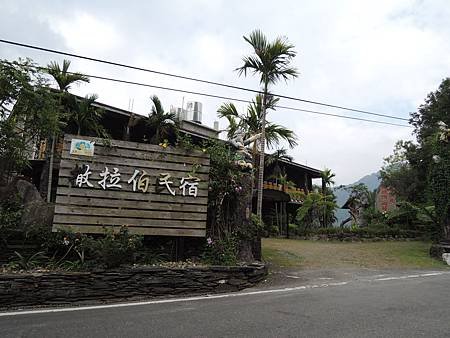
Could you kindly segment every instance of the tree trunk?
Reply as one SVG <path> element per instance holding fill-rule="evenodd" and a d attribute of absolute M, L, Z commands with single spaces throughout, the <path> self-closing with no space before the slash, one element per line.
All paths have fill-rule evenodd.
<path fill-rule="evenodd" d="M 238 250 L 238 260 L 244 262 L 252 262 L 255 260 L 253 253 L 255 250 L 255 239 L 250 236 L 249 231 L 252 226 L 251 221 L 252 196 L 253 196 L 252 188 L 253 184 L 253 175 L 250 173 L 243 175 L 240 180 L 242 188 L 242 194 L 237 201 L 235 215 L 235 226 L 240 227 L 239 232 L 247 235 L 240 239 Z"/>
<path fill-rule="evenodd" d="M 268 84 L 266 80 L 264 87 L 263 100 L 262 114 L 261 119 L 261 132 L 260 143 L 261 145 L 259 163 L 258 181 L 257 210 L 257 215 L 262 222 L 262 210 L 263 188 L 264 166 L 265 144 L 265 134 L 266 114 L 266 110 L 268 90 Z"/>

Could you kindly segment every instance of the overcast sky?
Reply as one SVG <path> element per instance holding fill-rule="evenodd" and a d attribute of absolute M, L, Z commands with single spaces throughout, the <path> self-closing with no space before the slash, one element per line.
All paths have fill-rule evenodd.
<path fill-rule="evenodd" d="M 412 1 L 408 0 L 348 1 L 216 1 L 212 0 L 186 1 L 12 1 L 0 0 L 0 38 L 46 47 L 182 75 L 258 89 L 258 77 L 239 77 L 234 69 L 241 65 L 241 57 L 252 51 L 242 37 L 258 27 L 271 39 L 283 34 L 293 43 L 298 54 L 293 63 L 300 73 L 298 79 L 276 85 L 272 92 L 406 118 L 421 104 L 428 93 L 436 89 L 443 78 L 449 76 L 450 56 L 450 6 L 447 0 Z M 319 169 L 330 168 L 336 172 L 336 184 L 347 184 L 378 170 L 398 139 L 411 139 L 411 129 L 320 116 L 280 109 L 269 114 L 269 120 L 293 129 L 299 138 L 299 146 L 289 151 L 296 161 Z M 212 126 L 221 100 L 94 80 L 89 84 L 73 88 L 72 92 L 82 95 L 98 93 L 100 102 L 128 109 L 130 98 L 134 100 L 133 112 L 146 115 L 150 109 L 150 95 L 157 94 L 166 109 L 190 100 L 203 101 L 203 123 Z M 73 59 L 72 70 L 159 85 L 244 99 L 253 98 L 249 93 Z M 30 57 L 44 66 L 53 60 L 62 61 L 61 56 L 0 44 L 0 59 Z M 293 101 L 281 100 L 281 105 L 368 118 L 372 117 Z M 226 121 L 220 120 L 221 128 L 226 127 Z M 236 104 L 243 111 L 245 104 Z"/>

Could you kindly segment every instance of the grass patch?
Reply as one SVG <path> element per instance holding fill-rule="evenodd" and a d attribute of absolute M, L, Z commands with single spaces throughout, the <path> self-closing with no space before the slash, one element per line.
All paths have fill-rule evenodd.
<path fill-rule="evenodd" d="M 355 243 L 349 242 L 326 242 L 302 240 L 296 240 L 268 238 L 263 240 L 263 256 L 264 260 L 276 267 L 297 267 L 305 269 L 336 268 L 355 268 L 359 267 L 368 268 L 433 268 L 442 269 L 448 267 L 446 264 L 429 256 L 430 243 L 419 241 L 392 241 Z"/>

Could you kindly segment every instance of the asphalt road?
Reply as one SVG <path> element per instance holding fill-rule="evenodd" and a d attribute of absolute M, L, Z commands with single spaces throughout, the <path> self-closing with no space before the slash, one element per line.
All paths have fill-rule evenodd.
<path fill-rule="evenodd" d="M 208 299 L 201 297 L 189 300 L 150 303 L 146 304 L 104 308 L 87 308 L 74 311 L 66 309 L 62 312 L 40 313 L 0 313 L 0 337 L 160 337 L 385 337 L 450 337 L 450 272 L 399 274 L 384 276 L 373 276 L 345 281 L 303 285 L 288 289 L 254 290 L 238 295 L 226 295 Z"/>

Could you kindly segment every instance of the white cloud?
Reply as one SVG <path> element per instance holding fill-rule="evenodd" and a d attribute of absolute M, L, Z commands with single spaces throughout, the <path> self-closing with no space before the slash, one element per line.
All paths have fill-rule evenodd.
<path fill-rule="evenodd" d="M 67 18 L 67 14 L 49 21 L 52 29 L 57 33 L 61 34 L 64 38 L 68 47 L 80 53 L 90 53 L 94 50 L 104 55 L 113 50 L 120 47 L 123 42 L 120 32 L 117 31 L 113 23 L 98 18 L 88 13 L 80 11 L 75 13 L 72 17 Z"/>
<path fill-rule="evenodd" d="M 140 1 L 127 3 L 125 10 L 122 3 L 80 1 L 74 2 L 43 1 L 38 3 L 19 1 L 0 3 L 0 9 L 5 18 L 0 24 L 3 37 L 149 68 L 162 71 L 254 88 L 259 86 L 257 76 L 239 77 L 234 69 L 240 65 L 242 56 L 250 52 L 250 46 L 241 38 L 255 28 L 261 28 L 271 39 L 277 35 L 286 35 L 300 53 L 294 61 L 301 74 L 296 80 L 278 84 L 273 88 L 273 92 L 408 118 L 408 113 L 416 109 L 429 92 L 437 88 L 442 78 L 447 77 L 450 60 L 450 8 L 446 0 L 389 0 L 375 1 L 345 0 L 337 2 L 325 1 L 285 1 L 278 3 L 267 1 L 176 1 L 154 2 Z M 292 128 L 300 136 L 300 146 L 292 151 L 296 160 L 318 168 L 329 167 L 337 173 L 337 184 L 348 183 L 379 169 L 383 158 L 390 154 L 396 139 L 411 138 L 409 129 L 310 115 L 306 113 L 280 110 L 269 116 L 272 121 Z M 77 94 L 98 93 L 102 102 L 128 109 L 129 98 L 135 99 L 134 111 L 145 115 L 149 109 L 149 95 L 158 94 L 167 110 L 171 104 L 180 105 L 183 100 L 201 100 L 204 104 L 204 122 L 209 125 L 217 118 L 215 113 L 222 100 L 161 90 L 123 85 L 99 81 L 73 89 Z M 73 70 L 159 85 L 251 100 L 253 95 L 249 93 L 74 59 L 72 63 Z M 61 61 L 63 57 L 10 47 L 0 48 L 0 57 L 32 56 L 43 65 L 54 59 Z M 374 117 L 282 99 L 281 104 L 326 112 L 369 118 Z M 238 103 L 239 110 L 246 105 Z M 403 123 L 407 121 L 388 120 Z"/>

